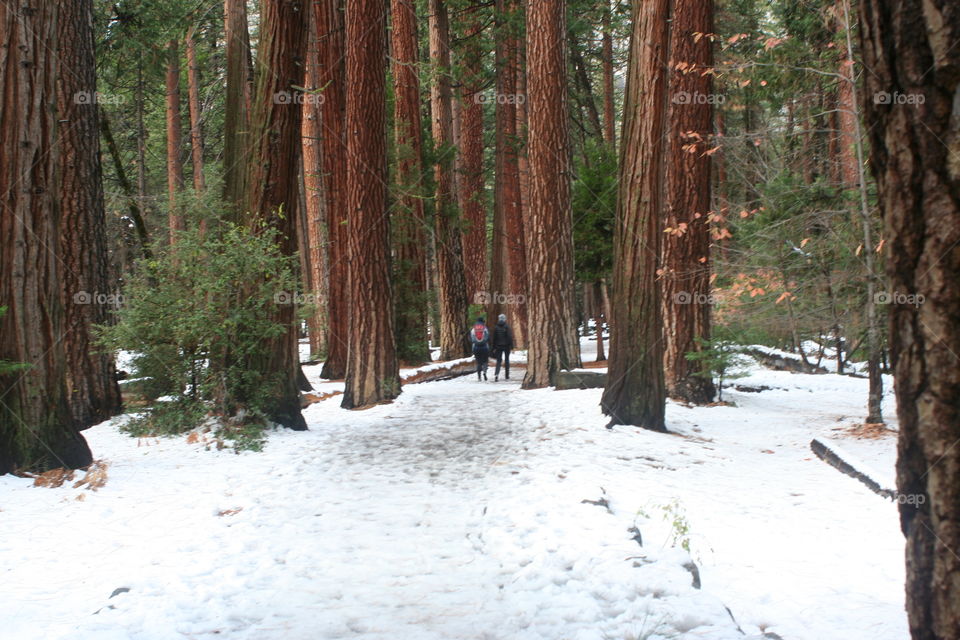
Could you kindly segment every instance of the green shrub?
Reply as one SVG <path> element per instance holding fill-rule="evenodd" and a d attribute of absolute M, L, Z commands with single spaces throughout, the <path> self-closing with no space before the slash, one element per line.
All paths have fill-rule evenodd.
<path fill-rule="evenodd" d="M 114 325 L 101 327 L 101 341 L 111 348 L 135 352 L 133 362 L 148 406 L 143 416 L 128 425 L 127 430 L 138 435 L 170 435 L 189 431 L 200 423 L 206 413 L 235 424 L 266 426 L 262 409 L 269 400 L 262 390 L 270 388 L 269 379 L 249 363 L 265 361 L 270 355 L 264 347 L 269 339 L 283 334 L 287 328 L 275 320 L 278 305 L 296 302 L 295 258 L 281 255 L 274 235 L 268 232 L 256 233 L 227 224 L 203 236 L 195 231 L 180 232 L 174 247 L 154 247 L 154 258 L 141 262 L 124 290 L 124 301 Z"/>

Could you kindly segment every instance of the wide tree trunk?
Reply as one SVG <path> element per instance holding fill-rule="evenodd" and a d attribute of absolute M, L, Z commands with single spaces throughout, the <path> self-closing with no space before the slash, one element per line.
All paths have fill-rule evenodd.
<path fill-rule="evenodd" d="M 527 306 L 528 314 L 528 363 L 523 388 L 536 388 L 554 384 L 557 372 L 580 366 L 579 344 L 575 311 L 571 195 L 571 175 L 566 86 L 566 6 L 551 0 L 527 0 L 527 91 L 529 114 L 528 158 L 530 174 L 530 203 L 524 203 L 524 223 L 529 281 Z"/>
<path fill-rule="evenodd" d="M 704 351 L 703 341 L 710 340 L 710 231 L 708 219 L 711 203 L 711 157 L 706 152 L 711 148 L 713 106 L 709 98 L 712 91 L 712 41 L 705 34 L 713 33 L 713 0 L 677 3 L 672 23 L 670 74 L 668 79 L 669 95 L 665 206 L 664 229 L 661 250 L 661 273 L 665 379 L 668 395 L 678 400 L 700 404 L 711 402 L 716 392 L 712 379 L 702 363 L 687 359 L 687 353 Z"/>
<path fill-rule="evenodd" d="M 79 467 L 89 464 L 93 458 L 71 415 L 66 389 L 67 367 L 62 340 L 64 328 L 58 267 L 59 238 L 62 230 L 58 202 L 57 95 L 58 54 L 50 46 L 57 41 L 57 3 L 30 3 L 22 1 L 0 3 L 0 66 L 4 90 L 0 96 L 0 191 L 4 195 L 0 202 L 0 308 L 6 309 L 0 320 L 0 363 L 0 413 L 0 474 L 26 468 Z M 27 366 L 11 372 L 5 364 L 14 362 Z"/>
<path fill-rule="evenodd" d="M 415 362 L 429 361 L 430 357 L 427 340 L 427 230 L 424 211 L 423 190 L 423 153 L 420 84 L 417 70 L 419 61 L 415 2 L 411 0 L 391 0 L 392 22 L 391 35 L 395 102 L 394 107 L 394 127 L 396 154 L 395 180 L 397 193 L 392 215 L 395 239 L 397 244 L 396 285 L 396 339 L 399 360 Z"/>
<path fill-rule="evenodd" d="M 185 216 L 178 201 L 184 185 L 183 163 L 180 155 L 182 138 L 180 103 L 180 66 L 178 41 L 174 39 L 169 41 L 167 48 L 166 87 L 167 179 L 168 195 L 168 219 L 170 243 L 174 244 L 177 232 L 186 230 Z"/>
<path fill-rule="evenodd" d="M 445 0 L 429 0 L 429 49 L 431 61 L 437 73 L 431 87 L 431 113 L 432 135 L 437 157 L 434 168 L 435 184 L 435 236 L 438 279 L 437 286 L 440 310 L 440 357 L 445 360 L 466 356 L 470 350 L 467 338 L 468 318 L 468 305 L 460 222 L 455 199 L 453 131 L 449 20 Z"/>
<path fill-rule="evenodd" d="M 472 301 L 487 287 L 487 243 L 486 210 L 484 200 L 483 145 L 484 132 L 483 121 L 483 23 L 479 5 L 472 5 L 469 10 L 467 19 L 469 23 L 464 35 L 462 60 L 463 74 L 461 93 L 462 101 L 459 136 L 460 164 L 459 186 L 461 207 L 465 223 L 463 237 L 464 257 L 468 299 Z"/>
<path fill-rule="evenodd" d="M 665 174 L 664 143 L 667 120 L 667 57 L 670 51 L 669 32 L 671 0 L 653 0 L 634 4 L 621 147 L 618 200 L 614 238 L 614 262 L 610 325 L 611 329 L 608 382 L 601 400 L 602 411 L 611 417 L 611 424 L 629 424 L 660 431 L 665 430 L 665 386 L 664 382 L 660 284 L 656 273 L 662 232 L 659 224 L 663 211 Z"/>
<path fill-rule="evenodd" d="M 92 326 L 110 322 L 109 308 L 102 297 L 112 292 L 108 269 L 105 208 L 100 159 L 99 118 L 96 89 L 92 0 L 77 0 L 61 5 L 57 27 L 60 69 L 57 78 L 60 167 L 59 198 L 62 229 L 70 231 L 60 234 L 60 270 L 64 316 L 63 333 L 68 375 L 67 389 L 72 416 L 80 429 L 94 425 L 120 412 L 122 403 L 112 354 L 93 345 Z"/>
<path fill-rule="evenodd" d="M 225 201 L 234 208 L 231 217 L 239 221 L 246 213 L 242 209 L 246 191 L 246 155 L 249 143 L 248 129 L 252 96 L 252 70 L 250 62 L 250 46 L 246 7 L 246 0 L 224 0 L 225 30 L 224 34 L 226 55 L 226 91 L 225 104 L 223 166 Z"/>
<path fill-rule="evenodd" d="M 359 408 L 396 398 L 401 391 L 394 337 L 390 255 L 390 224 L 387 212 L 386 119 L 386 15 L 388 7 L 382 0 L 346 0 L 346 76 L 348 82 L 346 108 L 347 151 L 346 200 L 349 214 L 348 251 L 348 279 L 350 295 L 350 317 L 347 371 L 342 408 Z"/>
<path fill-rule="evenodd" d="M 327 355 L 321 374 L 325 379 L 338 379 L 346 376 L 348 340 L 350 330 L 347 279 L 348 274 L 346 186 L 346 111 L 343 0 L 315 0 L 313 4 L 318 43 L 319 86 L 324 88 L 321 110 L 322 152 L 328 231 Z"/>
<path fill-rule="evenodd" d="M 255 230 L 271 229 L 276 232 L 280 250 L 285 255 L 294 256 L 298 249 L 297 226 L 299 198 L 299 171 L 302 121 L 301 94 L 304 78 L 303 52 L 306 45 L 308 4 L 301 0 L 262 0 L 256 98 L 251 119 L 251 140 L 256 142 L 256 152 L 249 157 L 249 192 L 247 203 L 252 216 L 250 223 Z M 260 361 L 248 363 L 251 368 L 269 376 L 271 387 L 264 395 L 269 398 L 266 410 L 270 419 L 289 428 L 307 429 L 299 405 L 297 330 L 295 306 L 291 304 L 276 304 L 273 313 L 273 320 L 286 328 L 286 332 L 270 340 L 264 350 L 268 355 Z"/>
<path fill-rule="evenodd" d="M 886 270 L 890 288 L 890 355 L 895 377 L 899 438 L 897 470 L 901 527 L 906 537 L 906 607 L 913 640 L 955 640 L 960 638 L 960 452 L 960 321 L 960 294 L 956 285 L 960 268 L 960 140 L 958 136 L 960 72 L 960 6 L 950 0 L 863 0 L 860 4 L 860 35 L 865 67 L 865 90 L 862 101 L 887 242 Z"/>

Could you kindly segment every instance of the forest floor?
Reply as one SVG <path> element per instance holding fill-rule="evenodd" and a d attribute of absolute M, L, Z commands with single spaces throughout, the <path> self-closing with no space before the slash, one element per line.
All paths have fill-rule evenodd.
<path fill-rule="evenodd" d="M 362 411 L 342 411 L 336 398 L 305 409 L 309 432 L 273 431 L 262 453 L 209 450 L 204 437 L 136 440 L 118 431 L 119 418 L 84 432 L 97 456 L 109 466 L 103 488 L 34 488 L 29 478 L 0 477 L 0 638 L 88 639 L 167 638 L 466 640 L 738 639 L 782 636 L 783 640 L 903 640 L 908 637 L 903 609 L 903 546 L 895 505 L 817 459 L 808 448 L 812 437 L 832 438 L 886 474 L 892 466 L 896 438 L 884 433 L 864 444 L 853 429 L 867 397 L 865 379 L 768 371 L 754 366 L 737 384 L 771 387 L 759 393 L 725 391 L 735 406 L 689 407 L 668 404 L 669 435 L 622 427 L 607 430 L 598 406 L 600 391 L 520 391 L 518 380 L 478 382 L 475 377 L 407 386 L 397 402 Z M 687 564 L 693 556 L 703 587 L 695 590 Z"/>

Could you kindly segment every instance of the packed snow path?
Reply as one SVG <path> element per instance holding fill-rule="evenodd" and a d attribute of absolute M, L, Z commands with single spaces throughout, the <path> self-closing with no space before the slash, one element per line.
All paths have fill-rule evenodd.
<path fill-rule="evenodd" d="M 25 479 L 5 478 L 0 483 L 0 557 L 5 568 L 0 581 L 0 638 L 171 638 L 465 640 L 731 639 L 757 636 L 766 628 L 790 640 L 898 640 L 906 635 L 897 595 L 902 592 L 902 547 L 892 506 L 804 452 L 811 429 L 800 422 L 787 392 L 744 395 L 745 408 L 670 409 L 671 426 L 687 435 L 652 434 L 633 429 L 606 430 L 596 407 L 600 392 L 518 391 L 518 381 L 480 383 L 472 377 L 407 387 L 398 402 L 358 412 L 342 411 L 334 399 L 308 408 L 309 433 L 277 431 L 261 454 L 216 452 L 181 439 L 138 442 L 106 424 L 87 432 L 96 453 L 110 463 L 108 484 L 96 493 L 71 488 L 35 489 Z M 670 546 L 673 528 L 663 517 L 674 499 L 688 512 L 691 548 L 702 565 L 704 591 L 692 588 L 686 553 Z M 811 411 L 815 423 L 836 419 L 829 411 Z M 721 600 L 732 608 L 745 634 L 737 629 Z M 644 547 L 631 538 L 633 524 L 641 530 Z"/>

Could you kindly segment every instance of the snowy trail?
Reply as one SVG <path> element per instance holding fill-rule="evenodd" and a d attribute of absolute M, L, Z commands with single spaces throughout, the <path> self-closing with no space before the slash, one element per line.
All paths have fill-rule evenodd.
<path fill-rule="evenodd" d="M 35 489 L 24 479 L 0 477 L 0 558 L 4 559 L 0 582 L 0 638 L 167 638 L 467 640 L 743 639 L 768 628 L 789 640 L 902 640 L 905 627 L 895 594 L 902 593 L 902 543 L 891 506 L 809 455 L 809 434 L 833 422 L 848 400 L 838 386 L 829 406 L 798 413 L 807 388 L 736 397 L 742 408 L 669 408 L 670 425 L 684 435 L 665 436 L 632 429 L 605 430 L 598 409 L 599 391 L 518 391 L 519 381 L 479 383 L 471 377 L 406 387 L 398 402 L 358 412 L 342 411 L 334 400 L 306 409 L 310 432 L 275 431 L 261 454 L 207 451 L 182 439 L 136 442 L 106 423 L 86 432 L 96 453 L 110 463 L 108 484 L 96 493 L 71 488 Z M 692 548 L 701 561 L 704 591 L 691 588 L 685 553 L 664 544 L 672 533 L 658 506 L 679 499 L 690 519 Z M 720 599 L 732 608 L 747 636 L 738 632 Z M 783 384 L 809 385 L 810 376 L 786 377 Z M 630 536 L 635 524 L 645 537 L 643 549 Z M 582 502 L 607 498 L 611 510 Z M 109 597 L 120 586 L 130 591 Z"/>

